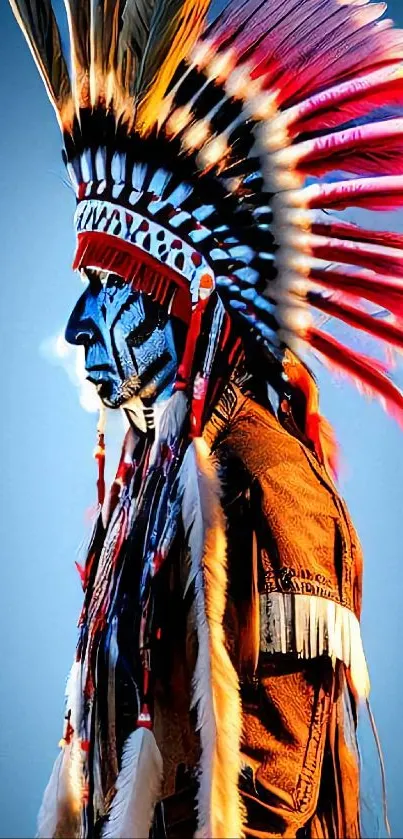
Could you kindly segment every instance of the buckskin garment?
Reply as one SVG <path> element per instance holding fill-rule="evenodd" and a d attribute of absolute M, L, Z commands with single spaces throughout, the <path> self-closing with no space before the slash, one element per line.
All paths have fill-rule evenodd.
<path fill-rule="evenodd" d="M 355 738 L 355 701 L 358 694 L 365 691 L 366 669 L 360 643 L 358 621 L 361 605 L 362 556 L 359 541 L 345 505 L 325 469 L 321 467 L 312 451 L 297 437 L 282 426 L 274 414 L 229 383 L 204 431 L 205 437 L 220 468 L 228 541 L 228 587 L 225 620 L 226 643 L 239 678 L 243 724 L 240 789 L 246 812 L 245 835 L 262 839 L 298 836 L 323 837 L 359 837 L 359 777 Z M 188 571 L 185 552 L 179 572 L 170 571 L 171 602 L 166 611 L 170 649 L 163 661 L 167 679 L 157 696 L 155 734 L 165 762 L 165 797 L 157 807 L 152 836 L 173 839 L 192 835 L 196 828 L 194 800 L 196 781 L 192 771 L 200 756 L 194 718 L 189 710 L 189 694 L 197 647 L 191 587 L 185 585 Z"/>

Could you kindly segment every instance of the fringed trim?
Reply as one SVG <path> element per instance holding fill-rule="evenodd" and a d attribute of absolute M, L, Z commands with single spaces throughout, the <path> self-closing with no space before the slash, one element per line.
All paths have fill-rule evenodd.
<path fill-rule="evenodd" d="M 220 485 L 209 448 L 202 438 L 196 438 L 187 451 L 181 471 L 182 509 L 191 563 L 189 584 L 194 583 L 198 647 L 198 655 L 193 680 L 193 704 L 197 710 L 202 752 L 200 766 L 197 839 L 229 839 L 239 839 L 243 834 L 243 809 L 238 788 L 239 774 L 241 766 L 240 751 L 242 720 L 238 678 L 226 649 L 223 622 L 226 601 L 227 579 L 225 522 L 220 500 Z"/>
<path fill-rule="evenodd" d="M 274 592 L 260 595 L 260 650 L 266 653 L 296 653 L 299 657 L 308 659 L 323 655 L 329 655 L 334 663 L 337 659 L 345 663 L 352 689 L 358 698 L 365 698 L 369 695 L 370 683 L 362 642 L 359 622 L 354 613 L 345 607 L 330 600 L 313 595 Z"/>

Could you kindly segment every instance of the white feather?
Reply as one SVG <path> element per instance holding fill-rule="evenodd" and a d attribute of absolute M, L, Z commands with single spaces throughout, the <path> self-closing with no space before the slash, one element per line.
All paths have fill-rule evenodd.
<path fill-rule="evenodd" d="M 240 766 L 241 710 L 238 679 L 226 648 L 223 622 L 226 602 L 227 579 L 225 521 L 220 499 L 220 484 L 208 446 L 202 438 L 196 438 L 186 452 L 180 475 L 180 484 L 182 496 L 182 513 L 187 543 L 190 550 L 190 567 L 188 585 L 194 582 L 198 653 L 194 675 L 192 704 L 196 707 L 202 752 L 201 756 L 198 798 L 198 839 L 213 837 L 220 839 L 230 836 L 236 839 L 242 835 L 243 810 L 238 789 Z"/>
<path fill-rule="evenodd" d="M 153 817 L 154 808 L 159 796 L 162 779 L 162 758 L 152 732 L 144 728 L 139 728 L 128 737 L 123 749 L 121 769 L 116 782 L 116 793 L 111 806 L 108 820 L 103 828 L 102 839 L 142 839 L 148 837 Z"/>
<path fill-rule="evenodd" d="M 71 745 L 66 745 L 59 754 L 54 764 L 52 772 L 44 794 L 38 817 L 36 839 L 52 839 L 58 835 L 68 836 L 72 839 L 77 839 L 80 835 L 80 818 L 81 804 L 75 800 L 71 790 L 70 779 Z"/>

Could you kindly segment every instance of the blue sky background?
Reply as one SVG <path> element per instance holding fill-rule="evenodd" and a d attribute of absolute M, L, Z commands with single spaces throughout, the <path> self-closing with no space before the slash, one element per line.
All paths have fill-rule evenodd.
<path fill-rule="evenodd" d="M 1 487 L 0 636 L 2 669 L 0 697 L 0 837 L 20 838 L 34 835 L 36 815 L 62 731 L 64 685 L 74 651 L 81 593 L 74 565 L 78 547 L 86 531 L 85 512 L 95 499 L 95 468 L 91 457 L 95 438 L 95 416 L 84 412 L 66 375 L 42 357 L 39 348 L 44 339 L 61 330 L 81 288 L 70 268 L 74 246 L 72 219 L 75 200 L 65 184 L 59 130 L 28 51 L 6 3 L 2 0 L 0 15 L 0 83 L 2 122 L 0 137 L 0 326 L 1 378 L 0 451 Z M 393 836 L 403 836 L 402 767 L 402 704 L 403 688 L 401 607 L 403 591 L 402 544 L 403 507 L 402 496 L 403 458 L 403 433 L 377 404 L 366 402 L 349 384 L 332 381 L 326 373 L 322 385 L 322 406 L 336 427 L 346 463 L 341 483 L 365 549 L 364 637 L 372 678 L 372 702 L 385 755 Z M 390 13 L 403 26 L 403 9 L 398 0 L 389 3 Z M 392 226 L 403 230 L 403 222 L 396 216 Z"/>

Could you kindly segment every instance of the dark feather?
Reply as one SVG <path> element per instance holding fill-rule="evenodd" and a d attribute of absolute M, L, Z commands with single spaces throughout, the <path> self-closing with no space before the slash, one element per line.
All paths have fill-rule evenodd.
<path fill-rule="evenodd" d="M 122 16 L 122 25 L 119 40 L 118 50 L 119 58 L 118 62 L 122 76 L 122 85 L 133 96 L 135 91 L 136 79 L 149 36 L 152 18 L 156 7 L 156 0 L 126 0 Z"/>
<path fill-rule="evenodd" d="M 71 98 L 71 88 L 69 75 L 65 59 L 62 50 L 60 35 L 50 0 L 10 0 L 11 7 L 29 45 L 50 97 L 59 112 L 61 113 Z"/>

